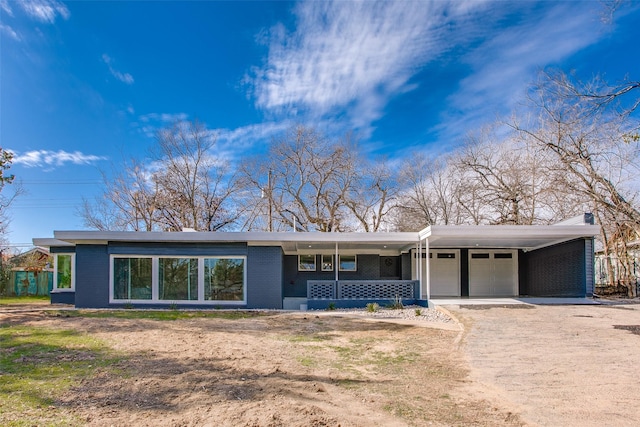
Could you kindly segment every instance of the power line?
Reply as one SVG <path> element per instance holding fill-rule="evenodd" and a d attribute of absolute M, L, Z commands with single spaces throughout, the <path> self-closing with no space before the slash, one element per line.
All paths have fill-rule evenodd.
<path fill-rule="evenodd" d="M 102 181 L 88 180 L 83 181 L 81 180 L 76 180 L 58 181 L 54 180 L 48 181 L 34 181 L 24 180 L 19 182 L 22 184 L 31 185 L 100 185 L 104 183 Z"/>

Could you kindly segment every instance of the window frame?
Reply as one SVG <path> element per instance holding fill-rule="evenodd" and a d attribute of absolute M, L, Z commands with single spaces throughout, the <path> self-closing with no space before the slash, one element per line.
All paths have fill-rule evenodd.
<path fill-rule="evenodd" d="M 313 272 L 317 271 L 317 258 L 316 254 L 299 254 L 298 257 L 298 271 L 301 272 Z M 307 268 L 301 268 L 302 266 L 301 257 L 313 257 L 313 269 Z"/>
<path fill-rule="evenodd" d="M 217 303 L 221 302 L 226 303 L 242 303 L 246 304 L 247 298 L 247 261 L 246 256 L 204 256 L 200 262 L 199 260 L 199 267 L 198 271 L 199 285 L 198 289 L 199 293 L 199 300 L 200 298 L 200 292 L 202 292 L 201 299 L 206 302 L 213 303 Z M 204 294 L 205 286 L 205 259 L 241 259 L 243 264 L 243 282 L 242 286 L 243 294 L 243 300 L 211 300 L 205 299 L 205 292 Z M 200 277 L 202 277 L 201 284 L 202 282 L 202 287 L 200 287 Z"/>
<path fill-rule="evenodd" d="M 332 254 L 322 254 L 321 257 L 321 271 L 326 272 L 333 272 L 335 268 L 334 255 Z M 330 259 L 330 268 L 325 268 L 325 257 L 329 257 Z"/>
<path fill-rule="evenodd" d="M 75 292 L 75 288 L 76 272 L 75 274 L 76 266 L 75 260 L 76 258 L 75 253 L 65 252 L 55 252 L 54 255 L 54 271 L 52 292 L 56 293 L 59 292 Z M 58 256 L 70 256 L 71 282 L 69 288 L 58 288 Z"/>
<path fill-rule="evenodd" d="M 141 255 L 143 256 L 132 255 L 122 256 L 118 255 L 110 256 L 110 273 L 109 280 L 110 302 L 144 301 L 149 302 L 154 300 L 154 277 L 158 277 L 158 271 L 154 267 L 153 257 L 149 256 Z M 115 259 L 151 259 L 151 299 L 115 299 L 115 288 L 113 282 L 115 278 Z M 157 299 L 157 289 L 155 289 L 156 297 Z"/>
<path fill-rule="evenodd" d="M 163 305 L 179 304 L 182 305 L 208 305 L 212 306 L 235 305 L 247 305 L 247 255 L 241 255 L 169 255 L 126 254 L 110 254 L 109 265 L 109 304 L 118 304 Z M 204 284 L 205 278 L 204 269 L 205 259 L 241 259 L 243 263 L 243 289 L 242 300 L 206 300 L 204 297 Z M 152 282 L 151 286 L 152 294 L 152 299 L 114 299 L 114 258 L 148 258 L 152 260 Z M 178 300 L 160 299 L 159 291 L 160 269 L 159 265 L 161 258 L 165 259 L 169 258 L 178 259 L 197 259 L 197 299 L 187 300 Z"/>
<path fill-rule="evenodd" d="M 354 255 L 340 254 L 338 258 L 339 260 L 338 265 L 339 271 L 344 272 L 357 272 L 357 255 Z M 342 258 L 344 257 L 353 257 L 354 268 L 352 269 L 347 269 L 343 268 L 342 263 Z"/>

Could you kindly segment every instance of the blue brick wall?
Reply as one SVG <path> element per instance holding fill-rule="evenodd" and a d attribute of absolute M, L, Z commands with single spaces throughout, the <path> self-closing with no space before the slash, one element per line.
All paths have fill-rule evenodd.
<path fill-rule="evenodd" d="M 405 253 L 401 255 L 401 280 L 412 280 L 411 259 L 411 254 L 409 253 Z"/>
<path fill-rule="evenodd" d="M 109 256 L 106 245 L 76 245 L 76 256 L 75 305 L 79 308 L 104 308 L 109 306 Z"/>
<path fill-rule="evenodd" d="M 317 256 L 316 263 L 317 271 L 298 271 L 298 255 L 286 255 L 284 258 L 284 291 L 283 293 L 285 297 L 307 297 L 307 280 L 335 280 L 335 271 L 329 272 L 324 272 L 320 271 L 320 255 Z M 357 255 L 357 271 L 353 272 L 339 271 L 339 280 L 380 280 L 380 256 L 375 254 L 373 255 Z"/>
<path fill-rule="evenodd" d="M 270 247 L 253 246 L 248 247 L 247 268 L 247 308 L 254 308 L 282 309 L 283 299 L 283 258 L 284 256 L 280 247 Z"/>
<path fill-rule="evenodd" d="M 521 271 L 520 278 L 520 293 L 524 295 L 544 297 L 584 297 L 587 293 L 588 286 L 587 267 L 587 262 L 593 258 L 593 254 L 588 254 L 586 249 L 592 247 L 585 244 L 585 239 L 579 239 L 521 254 L 524 258 L 520 264 Z"/>
<path fill-rule="evenodd" d="M 247 255 L 247 243 L 208 243 L 204 242 L 200 243 L 118 243 L 109 243 L 109 254 L 131 255 L 184 256 L 229 256 L 238 255 L 243 256 Z"/>

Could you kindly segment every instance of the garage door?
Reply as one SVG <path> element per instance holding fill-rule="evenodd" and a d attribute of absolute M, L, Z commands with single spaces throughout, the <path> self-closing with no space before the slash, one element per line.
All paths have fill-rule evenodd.
<path fill-rule="evenodd" d="M 459 250 L 432 250 L 430 253 L 430 288 L 432 297 L 441 297 L 460 296 L 460 255 Z"/>
<path fill-rule="evenodd" d="M 469 296 L 516 296 L 518 292 L 517 250 L 469 250 Z"/>

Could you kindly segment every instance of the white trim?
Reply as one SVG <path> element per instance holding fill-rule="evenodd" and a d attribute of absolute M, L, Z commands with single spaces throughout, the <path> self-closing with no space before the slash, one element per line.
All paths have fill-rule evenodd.
<path fill-rule="evenodd" d="M 142 305 L 148 304 L 167 305 L 173 303 L 184 305 L 247 305 L 247 255 L 201 255 L 197 256 L 183 255 L 147 255 L 125 254 L 110 254 L 109 261 L 109 304 L 124 304 L 128 303 Z M 208 300 L 204 299 L 204 259 L 243 259 L 243 300 Z M 159 298 L 159 261 L 161 258 L 166 259 L 197 259 L 198 263 L 198 300 L 168 300 Z M 151 284 L 152 295 L 152 299 L 114 299 L 114 292 L 113 284 L 114 276 L 114 258 L 140 258 L 152 260 L 152 286 Z"/>
<path fill-rule="evenodd" d="M 317 256 L 314 252 L 314 254 L 299 254 L 298 257 L 298 272 L 316 272 L 317 270 Z M 313 269 L 309 268 L 301 268 L 302 264 L 301 259 L 302 256 L 309 257 L 313 257 Z"/>
<path fill-rule="evenodd" d="M 320 266 L 321 264 L 321 271 L 326 272 L 333 272 L 335 267 L 334 255 L 332 254 L 320 254 L 321 261 Z M 331 258 L 331 268 L 329 269 L 325 269 L 324 265 L 325 263 L 323 258 L 327 256 Z"/>
<path fill-rule="evenodd" d="M 53 273 L 54 271 L 53 283 L 53 287 L 51 292 L 57 293 L 64 292 L 75 292 L 76 271 L 76 264 L 75 260 L 76 258 L 75 253 L 58 252 L 51 254 L 55 256 L 54 257 L 54 266 Z M 71 256 L 71 281 L 70 288 L 58 288 L 58 256 Z"/>

